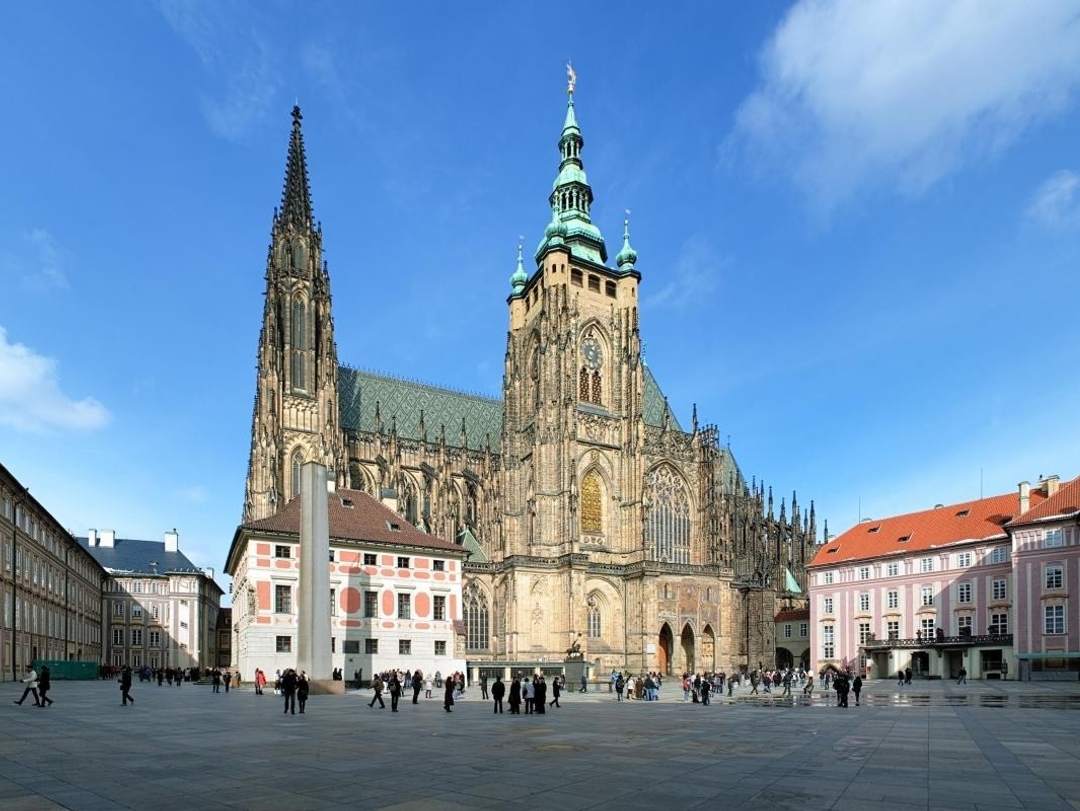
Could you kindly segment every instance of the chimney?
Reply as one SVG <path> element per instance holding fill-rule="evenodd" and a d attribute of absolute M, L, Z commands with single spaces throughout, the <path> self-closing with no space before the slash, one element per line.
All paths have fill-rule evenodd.
<path fill-rule="evenodd" d="M 1059 488 L 1060 480 L 1059 476 L 1055 474 L 1046 477 L 1039 482 L 1040 486 L 1045 489 L 1046 497 L 1048 498 L 1055 495 Z"/>
<path fill-rule="evenodd" d="M 92 548 L 96 546 L 98 541 L 97 533 L 97 529 L 89 529 L 88 532 L 87 542 L 88 547 Z"/>
<path fill-rule="evenodd" d="M 115 530 L 101 530 L 100 534 L 99 543 L 101 548 L 114 548 L 115 534 Z"/>
<path fill-rule="evenodd" d="M 398 512 L 398 502 L 397 493 L 394 488 L 381 488 L 380 493 L 380 499 L 382 504 L 395 512 Z"/>
<path fill-rule="evenodd" d="M 1019 482 L 1019 514 L 1022 515 L 1028 511 L 1030 506 L 1030 483 L 1026 481 Z"/>
<path fill-rule="evenodd" d="M 178 535 L 177 531 L 174 527 L 173 529 L 164 533 L 164 552 L 178 552 Z"/>

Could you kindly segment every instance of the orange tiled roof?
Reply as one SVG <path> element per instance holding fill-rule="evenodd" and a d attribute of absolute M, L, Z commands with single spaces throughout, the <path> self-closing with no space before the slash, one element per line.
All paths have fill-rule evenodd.
<path fill-rule="evenodd" d="M 413 526 L 402 516 L 387 507 L 366 492 L 342 489 L 327 494 L 329 532 L 331 540 L 364 541 L 454 551 L 465 555 L 465 550 L 459 545 L 428 534 Z M 246 528 L 265 531 L 300 534 L 301 497 L 291 499 L 286 506 L 275 515 L 247 524 Z"/>
<path fill-rule="evenodd" d="M 1016 492 L 877 520 L 863 521 L 821 547 L 810 563 L 811 567 L 831 566 L 844 562 L 929 550 L 960 542 L 1005 537 L 1004 524 L 1012 520 L 1019 510 L 1019 496 Z M 1033 489 L 1030 495 L 1030 506 L 1035 507 L 1043 502 L 1045 494 Z"/>
<path fill-rule="evenodd" d="M 1013 527 L 1053 519 L 1066 518 L 1080 514 L 1080 476 L 1069 482 L 1060 486 L 1057 492 L 1037 505 L 1032 498 L 1032 505 L 1028 511 L 1017 517 L 1008 526 Z"/>
<path fill-rule="evenodd" d="M 810 610 L 808 609 L 797 609 L 783 610 L 777 613 L 775 617 L 775 622 L 787 622 L 805 620 L 809 620 L 810 616 Z"/>

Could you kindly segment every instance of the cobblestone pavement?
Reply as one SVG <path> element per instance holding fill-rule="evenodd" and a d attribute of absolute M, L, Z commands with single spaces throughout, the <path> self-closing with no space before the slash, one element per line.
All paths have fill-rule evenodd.
<path fill-rule="evenodd" d="M 54 707 L 13 706 L 22 685 L 8 683 L 0 709 L 0 811 L 143 809 L 154 811 L 369 809 L 436 811 L 443 809 L 603 809 L 665 811 L 695 808 L 902 811 L 989 811 L 996 809 L 1080 810 L 1080 683 L 924 682 L 904 687 L 885 681 L 867 683 L 861 707 L 837 708 L 829 696 L 748 695 L 744 688 L 708 707 L 682 702 L 682 693 L 667 685 L 659 702 L 617 702 L 606 692 L 568 693 L 544 715 L 494 716 L 475 688 L 447 714 L 438 699 L 403 702 L 399 713 L 367 707 L 368 692 L 312 697 L 305 715 L 283 715 L 280 699 L 243 689 L 214 695 L 207 686 L 160 687 L 136 682 L 133 706 L 122 707 L 115 682 L 54 682 Z"/>

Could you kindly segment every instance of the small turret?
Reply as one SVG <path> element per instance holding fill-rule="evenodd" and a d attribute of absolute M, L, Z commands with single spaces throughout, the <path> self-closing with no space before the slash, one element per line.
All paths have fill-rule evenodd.
<path fill-rule="evenodd" d="M 510 281 L 514 295 L 520 295 L 523 291 L 528 281 L 528 277 L 523 266 L 523 256 L 522 252 L 523 248 L 522 241 L 519 240 L 516 271 L 511 276 Z"/>
<path fill-rule="evenodd" d="M 629 217 L 630 211 L 627 209 L 624 221 L 624 228 L 623 245 L 616 257 L 616 261 L 620 271 L 626 273 L 636 270 L 635 266 L 638 256 L 637 252 L 630 246 L 629 225 Z"/>

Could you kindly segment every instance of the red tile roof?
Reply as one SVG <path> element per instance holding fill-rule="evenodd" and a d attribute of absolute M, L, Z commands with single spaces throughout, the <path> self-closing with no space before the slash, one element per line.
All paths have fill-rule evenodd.
<path fill-rule="evenodd" d="M 372 542 L 453 551 L 465 555 L 465 550 L 455 543 L 427 534 L 410 524 L 405 518 L 384 505 L 366 492 L 351 490 L 340 489 L 332 493 L 327 493 L 329 530 L 331 539 L 361 542 Z M 243 528 L 273 532 L 299 534 L 301 517 L 301 497 L 295 497 L 276 515 L 247 524 Z"/>
<path fill-rule="evenodd" d="M 1071 481 L 1061 485 L 1055 494 L 1036 505 L 1032 498 L 1031 506 L 1027 512 L 1017 517 L 1009 524 L 1010 528 L 1026 524 L 1056 519 L 1068 518 L 1080 514 L 1080 475 Z"/>
<path fill-rule="evenodd" d="M 810 610 L 808 609 L 792 609 L 779 611 L 775 617 L 775 622 L 789 622 L 794 621 L 809 620 L 810 616 Z"/>
<path fill-rule="evenodd" d="M 810 563 L 810 567 L 823 567 L 845 562 L 930 550 L 955 543 L 1007 537 L 1003 526 L 1019 512 L 1019 496 L 1016 492 L 877 520 L 864 520 L 820 548 Z M 1029 501 L 1032 507 L 1043 502 L 1045 494 L 1033 489 Z"/>

